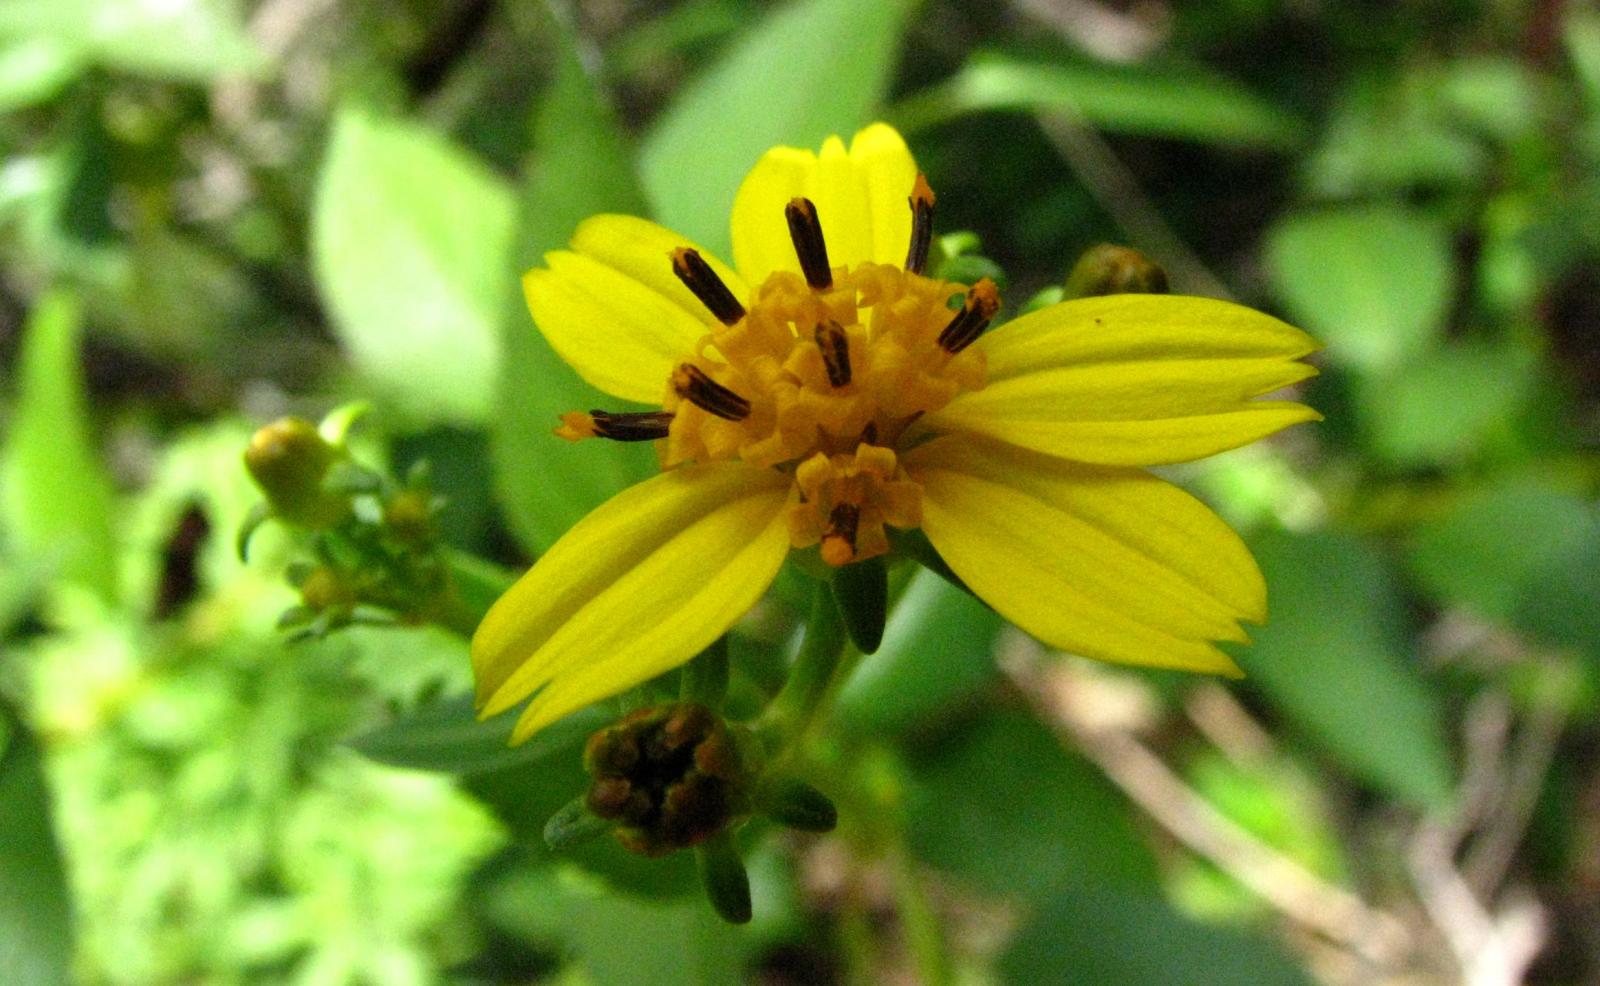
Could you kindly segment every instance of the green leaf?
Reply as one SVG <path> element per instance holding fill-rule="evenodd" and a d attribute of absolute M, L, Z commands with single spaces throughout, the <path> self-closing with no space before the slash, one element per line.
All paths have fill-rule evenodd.
<path fill-rule="evenodd" d="M 1479 492 L 1460 502 L 1446 515 L 1417 526 L 1408 559 L 1420 584 L 1442 602 L 1465 606 L 1479 614 L 1524 632 L 1537 641 L 1600 656 L 1600 510 L 1585 499 L 1542 484 L 1527 482 Z"/>
<path fill-rule="evenodd" d="M 312 265 L 318 288 L 330 310 L 334 326 L 353 363 L 402 410 L 422 422 L 479 420 L 491 411 L 515 215 L 514 196 L 501 179 L 441 137 L 412 123 L 377 119 L 359 108 L 347 107 L 336 116 L 312 214 Z"/>
<path fill-rule="evenodd" d="M 79 76 L 85 67 L 84 60 L 74 47 L 49 37 L 33 37 L 9 44 L 0 44 L 0 113 L 6 113 L 48 101 Z"/>
<path fill-rule="evenodd" d="M 1417 673 L 1410 647 L 1400 590 L 1376 548 L 1354 536 L 1325 532 L 1305 535 L 1276 534 L 1262 538 L 1253 545 L 1269 586 L 1270 618 L 1266 626 L 1251 631 L 1256 643 L 1238 656 L 1253 685 L 1354 775 L 1397 797 L 1421 806 L 1437 806 L 1450 796 L 1453 774 L 1439 701 Z"/>
<path fill-rule="evenodd" d="M 1326 344 L 1330 359 L 1364 372 L 1391 369 L 1428 350 L 1441 328 L 1456 288 L 1449 232 L 1443 225 L 1400 206 L 1375 205 L 1296 213 L 1281 220 L 1268 234 L 1265 257 L 1275 290 L 1296 320 Z"/>
<path fill-rule="evenodd" d="M 203 83 L 221 76 L 257 74 L 267 63 L 246 32 L 238 4 L 230 0 L 170 0 L 154 3 L 143 0 L 7 0 L 0 8 L 0 42 L 17 38 L 41 38 L 53 41 L 109 68 L 165 79 Z"/>
<path fill-rule="evenodd" d="M 1496 438 L 1511 443 L 1520 412 L 1539 383 L 1538 357 L 1526 347 L 1453 342 L 1441 346 L 1386 374 L 1358 379 L 1355 390 L 1360 417 L 1372 451 L 1383 460 L 1405 467 L 1464 465 L 1494 446 Z M 1472 394 L 1472 400 L 1460 400 L 1462 394 Z"/>
<path fill-rule="evenodd" d="M 9 738 L 0 743 L 0 816 L 5 819 L 5 837 L 0 839 L 0 981 L 10 986 L 57 986 L 70 981 L 68 971 L 71 952 L 71 908 L 59 852 L 51 824 L 51 805 L 41 768 L 39 750 L 27 732 L 8 718 L 9 712 L 0 707 L 0 728 Z"/>
<path fill-rule="evenodd" d="M 1033 717 L 1017 712 L 997 712 L 930 746 L 927 757 L 911 764 L 911 780 L 906 799 L 908 840 L 915 854 L 937 867 L 968 878 L 996 892 L 1040 900 L 1067 886 L 1089 883 L 1132 889 L 1154 888 L 1157 876 L 1153 857 L 1120 797 L 1092 765 L 1066 750 L 1058 737 Z"/>
<path fill-rule="evenodd" d="M 1004 622 L 996 613 L 969 594 L 955 588 L 933 573 L 920 569 L 892 610 L 881 648 L 861 661 L 843 685 L 835 701 L 834 716 L 842 728 L 852 732 L 900 736 L 928 723 L 995 681 L 999 676 L 992 657 L 993 643 Z"/>
<path fill-rule="evenodd" d="M 116 595 L 117 586 L 112 519 L 112 489 L 99 458 L 91 431 L 79 354 L 82 314 L 77 297 L 64 291 L 51 291 L 39 297 L 28 319 L 18 369 L 16 402 L 0 467 L 0 518 L 23 554 L 36 559 L 63 578 L 87 585 L 109 600 Z"/>
<path fill-rule="evenodd" d="M 1091 891 L 1075 888 L 1052 898 L 1032 917 L 1000 959 L 1001 981 L 1029 986 L 1173 986 L 1178 983 L 1211 986 L 1312 986 L 1314 980 L 1269 940 L 1227 928 L 1206 926 L 1185 918 L 1158 898 L 1108 891 Z"/>
<path fill-rule="evenodd" d="M 897 56 L 901 30 L 916 0 L 889 0 L 866 4 L 851 0 L 795 0 L 765 18 L 684 89 L 647 136 L 642 151 L 641 168 L 645 187 L 658 220 L 724 257 L 729 256 L 728 218 L 739 182 L 766 149 L 781 144 L 815 148 L 830 133 L 846 137 L 866 123 L 886 91 Z"/>
<path fill-rule="evenodd" d="M 588 980 L 602 986 L 731 986 L 745 982 L 736 947 L 739 931 L 723 923 L 702 898 L 668 905 L 641 902 L 614 895 L 571 901 L 567 933 Z"/>
<path fill-rule="evenodd" d="M 555 723 L 516 748 L 507 745 L 517 716 L 509 713 L 481 721 L 476 717 L 472 695 L 464 695 L 428 704 L 384 726 L 351 739 L 347 744 L 370 758 L 397 767 L 468 774 L 487 772 L 566 755 L 580 749 L 588 735 L 615 717 L 600 706 L 582 710 Z"/>
<path fill-rule="evenodd" d="M 496 493 L 513 530 L 530 550 L 541 553 L 574 523 L 613 494 L 655 471 L 656 459 L 648 443 L 566 442 L 551 434 L 562 412 L 598 408 L 625 410 L 625 405 L 588 385 L 557 356 L 532 323 L 518 283 L 521 270 L 541 263 L 544 252 L 563 247 L 581 220 L 602 212 L 640 213 L 644 210 L 630 151 L 612 112 L 584 71 L 570 37 L 561 30 L 556 75 L 534 124 L 533 152 L 523 196 L 516 270 L 506 276 L 508 314 L 504 326 L 504 358 L 490 437 L 496 468 Z"/>
<path fill-rule="evenodd" d="M 1239 146 L 1293 148 L 1306 130 L 1295 118 L 1227 79 L 1194 71 L 1176 71 L 1088 62 L 1030 61 L 999 53 L 976 53 L 954 76 L 899 103 L 890 117 L 909 131 L 922 130 L 971 113 L 998 111 L 1069 114 L 1101 130 Z"/>

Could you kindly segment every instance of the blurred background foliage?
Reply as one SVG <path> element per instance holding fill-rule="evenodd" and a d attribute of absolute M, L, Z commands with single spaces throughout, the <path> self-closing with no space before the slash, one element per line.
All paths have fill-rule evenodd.
<path fill-rule="evenodd" d="M 3 0 L 0 24 L 0 981 L 9 985 L 230 983 L 1063 983 L 1088 984 L 1597 983 L 1600 968 L 1600 9 L 1568 0 L 1140 0 L 778 0 Z M 578 745 L 608 712 L 584 712 L 512 751 L 503 724 L 471 722 L 465 639 L 440 627 L 359 627 L 291 646 L 273 624 L 296 599 L 281 575 L 293 545 L 269 524 L 242 565 L 232 538 L 258 498 L 239 464 L 251 432 L 270 418 L 370 399 L 357 453 L 396 472 L 428 461 L 447 545 L 514 570 L 653 463 L 647 448 L 567 446 L 548 437 L 556 413 L 597 403 L 530 327 L 517 277 L 594 211 L 647 213 L 719 251 L 736 181 L 769 144 L 809 144 L 880 117 L 902 128 L 940 196 L 940 228 L 981 235 L 975 269 L 1003 268 L 1011 307 L 1061 281 L 1082 249 L 1108 239 L 1148 251 L 1181 291 L 1235 298 L 1285 315 L 1327 343 L 1305 398 L 1328 416 L 1271 444 L 1170 471 L 1246 531 L 1272 586 L 1272 620 L 1240 654 L 1244 683 L 1119 670 L 1048 654 L 937 578 L 904 570 L 885 648 L 856 664 L 809 759 L 816 783 L 841 803 L 842 829 L 822 839 L 746 830 L 757 919 L 733 930 L 699 899 L 688 860 L 639 861 L 604 843 L 558 858 L 538 838 L 545 818 L 582 787 Z M 736 632 L 734 698 L 753 710 L 774 689 L 799 613 L 782 584 Z"/>

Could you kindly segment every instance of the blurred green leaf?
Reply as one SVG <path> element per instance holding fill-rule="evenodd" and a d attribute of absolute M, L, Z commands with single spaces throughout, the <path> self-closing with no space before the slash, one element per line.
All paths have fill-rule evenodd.
<path fill-rule="evenodd" d="M 52 830 L 50 798 L 40 764 L 40 752 L 29 734 L 0 706 L 0 776 L 0 816 L 5 819 L 5 835 L 0 840 L 0 981 L 10 986 L 58 986 L 69 981 L 68 972 L 72 946 L 71 909 L 58 847 Z"/>
<path fill-rule="evenodd" d="M 914 852 L 928 863 L 974 881 L 995 892 L 1041 900 L 1067 886 L 1091 884 L 1141 890 L 1154 887 L 1157 877 L 1154 859 L 1122 799 L 1090 764 L 1065 749 L 1057 736 L 1035 718 L 1021 712 L 999 711 L 931 744 L 927 757 L 913 760 L 906 800 L 908 841 Z"/>
<path fill-rule="evenodd" d="M 569 911 L 567 934 L 589 979 L 599 986 L 733 986 L 745 982 L 736 946 L 738 930 L 722 922 L 703 899 L 665 905 L 640 902 L 616 896 L 574 900 Z"/>
<path fill-rule="evenodd" d="M 18 369 L 16 400 L 0 465 L 0 518 L 22 552 L 39 560 L 64 578 L 88 585 L 109 601 L 117 592 L 117 568 L 111 515 L 113 494 L 92 435 L 79 354 L 82 314 L 77 297 L 61 289 L 39 296 L 27 322 Z"/>
<path fill-rule="evenodd" d="M 1229 80 L 1195 71 L 1176 71 L 1088 62 L 1030 61 L 998 53 L 975 54 L 953 77 L 899 103 L 890 117 L 909 131 L 918 131 L 974 112 L 1005 111 L 1070 114 L 1099 130 L 1230 145 L 1290 149 L 1302 140 L 1305 126 L 1290 115 Z"/>
<path fill-rule="evenodd" d="M 1448 230 L 1441 224 L 1397 205 L 1373 205 L 1294 213 L 1281 220 L 1267 235 L 1266 258 L 1275 291 L 1298 322 L 1326 343 L 1330 359 L 1366 371 L 1390 370 L 1427 349 L 1441 328 L 1455 289 L 1455 275 Z"/>
<path fill-rule="evenodd" d="M 957 590 L 935 574 L 919 568 L 911 583 L 893 607 L 882 645 L 875 654 L 863 658 L 839 691 L 834 707 L 834 718 L 845 730 L 878 735 L 899 735 L 913 729 L 995 681 L 999 674 L 991 655 L 995 639 L 1005 621 L 971 595 Z"/>
<path fill-rule="evenodd" d="M 356 107 L 345 107 L 336 116 L 313 207 L 311 257 L 317 285 L 353 363 L 405 411 L 420 422 L 481 420 L 492 409 L 505 288 L 515 224 L 515 198 L 503 181 L 445 139 L 413 123 L 379 119 Z"/>
<path fill-rule="evenodd" d="M 1499 438 L 1509 440 L 1524 404 L 1538 383 L 1537 355 L 1523 347 L 1454 342 L 1439 347 L 1388 373 L 1357 380 L 1358 410 L 1375 456 L 1399 466 L 1462 466 L 1482 454 Z M 1461 400 L 1462 394 L 1472 394 L 1471 400 Z"/>
<path fill-rule="evenodd" d="M 595 441 L 578 444 L 564 441 L 551 434 L 562 412 L 595 408 L 626 410 L 626 405 L 589 386 L 557 356 L 531 321 L 516 275 L 506 277 L 510 312 L 504 326 L 504 358 L 491 434 L 497 494 L 512 528 L 529 549 L 542 553 L 567 529 L 610 496 L 656 469 L 656 460 L 650 444 Z M 634 171 L 631 152 L 612 112 L 584 70 L 570 38 L 563 31 L 554 80 L 535 121 L 529 179 L 524 187 L 516 273 L 541 263 L 544 252 L 565 246 L 576 226 L 588 216 L 605 212 L 642 213 L 644 202 Z"/>
<path fill-rule="evenodd" d="M 1575 72 L 1584 89 L 1591 111 L 1600 110 L 1600 12 L 1580 5 L 1574 5 L 1566 9 L 1563 38 Z"/>
<path fill-rule="evenodd" d="M 1440 97 L 1438 74 L 1427 68 L 1397 77 L 1384 76 L 1355 80 L 1343 91 L 1314 151 L 1303 163 L 1306 184 L 1313 197 L 1334 199 L 1435 188 L 1463 189 L 1483 179 L 1492 161 L 1487 149 L 1452 120 Z"/>
<path fill-rule="evenodd" d="M 897 56 L 902 28 L 917 0 L 888 0 L 864 5 L 853 0 L 795 0 L 767 16 L 682 91 L 645 138 L 641 160 L 642 177 L 657 220 L 724 257 L 729 256 L 728 218 L 739 182 L 766 149 L 781 144 L 815 148 L 830 134 L 848 135 L 868 121 L 885 92 Z"/>
<path fill-rule="evenodd" d="M 1600 515 L 1580 497 L 1539 484 L 1525 483 L 1473 492 L 1443 516 L 1415 527 L 1408 562 L 1419 583 L 1442 603 L 1467 606 L 1481 615 L 1504 623 L 1514 620 L 1539 576 L 1557 565 L 1570 546 L 1600 543 Z"/>
<path fill-rule="evenodd" d="M 157 77 L 204 83 L 220 76 L 254 74 L 265 68 L 265 60 L 245 31 L 239 5 L 233 0 L 7 0 L 0 8 L 0 42 L 18 38 L 46 38 L 75 50 L 109 68 Z"/>
<path fill-rule="evenodd" d="M 80 75 L 85 66 L 83 57 L 71 46 L 50 37 L 34 37 L 7 44 L 0 44 L 0 115 L 47 101 Z"/>
<path fill-rule="evenodd" d="M 1315 981 L 1270 941 L 1228 928 L 1214 927 L 1192 922 L 1155 897 L 1075 888 L 1052 898 L 1031 918 L 1000 959 L 1001 981 L 1029 986 L 1310 986 Z"/>
<path fill-rule="evenodd" d="M 1400 588 L 1375 547 L 1350 535 L 1323 532 L 1303 535 L 1272 534 L 1252 544 L 1269 585 L 1270 617 L 1266 626 L 1251 630 L 1255 645 L 1240 651 L 1239 662 L 1266 697 L 1357 777 L 1415 805 L 1437 806 L 1450 796 L 1453 774 L 1439 701 L 1414 669 Z"/>
<path fill-rule="evenodd" d="M 517 716 L 509 713 L 481 721 L 476 717 L 472 695 L 464 695 L 428 704 L 384 726 L 349 740 L 350 746 L 376 761 L 398 767 L 468 774 L 492 771 L 558 756 L 575 755 L 589 735 L 615 717 L 603 708 L 591 707 L 564 718 L 517 747 L 507 745 Z"/>
<path fill-rule="evenodd" d="M 1541 127 L 1539 95 L 1535 80 L 1527 68 L 1511 57 L 1479 56 L 1455 60 L 1446 66 L 1438 83 L 1439 95 L 1448 112 L 1462 123 L 1488 137 L 1501 141 L 1511 141 L 1535 128 Z"/>

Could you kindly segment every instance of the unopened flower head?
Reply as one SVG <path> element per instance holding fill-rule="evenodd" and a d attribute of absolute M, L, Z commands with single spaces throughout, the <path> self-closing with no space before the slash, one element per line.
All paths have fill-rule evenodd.
<path fill-rule="evenodd" d="M 573 440 L 657 441 L 664 472 L 622 493 L 575 526 L 488 614 L 473 643 L 481 713 L 493 714 L 533 696 L 513 736 L 520 739 L 568 712 L 678 666 L 722 633 L 765 592 L 789 550 L 816 547 L 826 564 L 844 566 L 888 551 L 888 528 L 921 528 L 957 575 L 997 610 L 1047 643 L 1091 658 L 1235 674 L 1238 670 L 1213 642 L 1246 639 L 1238 623 L 1265 619 L 1265 591 L 1258 569 L 1237 536 L 1201 503 L 1141 468 L 1206 457 L 1317 416 L 1301 404 L 1255 398 L 1313 375 L 1301 358 L 1317 347 L 1303 332 L 1237 304 L 1190 297 L 1126 294 L 1067 302 L 1030 313 L 990 332 L 1002 304 L 992 281 L 958 284 L 927 275 L 935 197 L 897 132 L 880 124 L 812 151 L 776 147 L 756 164 L 733 202 L 731 267 L 680 235 L 636 217 L 594 216 L 524 281 L 532 317 L 559 354 L 598 389 L 660 410 L 570 412 L 556 433 Z"/>

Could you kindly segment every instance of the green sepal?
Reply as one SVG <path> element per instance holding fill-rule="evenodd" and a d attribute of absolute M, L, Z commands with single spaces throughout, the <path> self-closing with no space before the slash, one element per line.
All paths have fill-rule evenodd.
<path fill-rule="evenodd" d="M 255 533 L 264 522 L 271 518 L 272 512 L 267 502 L 263 501 L 253 505 L 242 522 L 236 535 L 235 544 L 237 556 L 241 562 L 247 562 L 249 544 Z"/>
<path fill-rule="evenodd" d="M 878 556 L 840 567 L 834 571 L 831 583 L 833 594 L 851 639 L 864 654 L 874 653 L 882 642 L 888 606 L 888 592 L 887 571 L 883 556 Z"/>
<path fill-rule="evenodd" d="M 550 817 L 543 829 L 543 838 L 548 847 L 554 851 L 562 852 L 591 841 L 611 830 L 614 823 L 594 815 L 588 808 L 583 796 L 571 800 Z"/>
<path fill-rule="evenodd" d="M 746 924 L 753 918 L 749 879 L 731 833 L 724 831 L 713 836 L 696 848 L 697 867 L 708 899 L 716 912 L 725 921 L 732 924 Z"/>
<path fill-rule="evenodd" d="M 837 809 L 829 798 L 811 785 L 796 779 L 775 779 L 763 784 L 756 796 L 755 804 L 758 812 L 787 827 L 805 832 L 822 833 L 832 831 L 837 825 Z"/>

